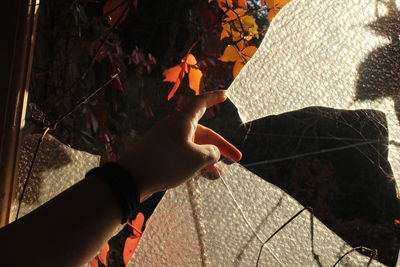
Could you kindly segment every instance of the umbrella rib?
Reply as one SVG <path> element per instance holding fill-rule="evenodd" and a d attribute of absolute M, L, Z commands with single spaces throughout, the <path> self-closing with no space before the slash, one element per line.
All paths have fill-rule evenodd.
<path fill-rule="evenodd" d="M 245 215 L 243 209 L 235 198 L 230 188 L 227 184 L 223 176 L 221 175 L 220 174 L 220 178 L 222 182 L 227 190 L 235 205 L 239 211 L 242 217 L 245 221 L 248 226 L 260 242 L 264 244 L 265 237 L 263 240 L 261 237 L 260 237 L 248 219 Z M 269 247 L 266 247 L 267 249 L 274 258 L 281 266 L 285 266 L 273 252 Z"/>

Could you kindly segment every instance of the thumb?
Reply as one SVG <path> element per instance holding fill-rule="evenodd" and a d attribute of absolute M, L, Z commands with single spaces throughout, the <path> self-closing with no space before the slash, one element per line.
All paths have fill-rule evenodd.
<path fill-rule="evenodd" d="M 213 164 L 219 161 L 221 155 L 219 149 L 214 145 L 206 144 L 208 145 L 203 145 L 193 144 L 194 147 L 196 152 L 197 152 L 195 156 L 195 165 L 199 168 L 197 169 L 201 169 L 211 164 Z"/>

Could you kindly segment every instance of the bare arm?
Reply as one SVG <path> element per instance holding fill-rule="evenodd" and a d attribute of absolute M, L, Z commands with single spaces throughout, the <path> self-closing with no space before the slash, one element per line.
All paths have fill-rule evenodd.
<path fill-rule="evenodd" d="M 78 183 L 26 216 L 0 230 L 0 257 L 4 266 L 81 266 L 89 261 L 111 236 L 120 223 L 122 216 L 122 211 L 113 192 L 105 183 L 93 175 Z M 156 192 L 177 186 L 187 180 L 196 172 L 204 167 L 213 168 L 213 164 L 219 160 L 221 154 L 237 162 L 241 157 L 240 152 L 223 138 L 211 130 L 198 124 L 198 120 L 202 117 L 206 108 L 225 100 L 224 91 L 215 91 L 204 95 L 198 96 L 183 110 L 163 120 L 150 130 L 138 144 L 134 146 L 128 154 L 123 157 L 120 163 L 131 174 L 139 190 L 141 202 Z"/>

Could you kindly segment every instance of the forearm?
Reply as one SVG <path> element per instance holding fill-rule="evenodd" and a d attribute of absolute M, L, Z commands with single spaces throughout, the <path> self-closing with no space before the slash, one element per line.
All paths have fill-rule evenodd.
<path fill-rule="evenodd" d="M 90 260 L 112 235 L 115 230 L 121 222 L 122 212 L 118 202 L 113 193 L 106 184 L 96 177 L 91 176 L 78 183 L 26 216 L 0 230 L 0 247 L 2 262 L 5 266 L 81 266 Z"/>

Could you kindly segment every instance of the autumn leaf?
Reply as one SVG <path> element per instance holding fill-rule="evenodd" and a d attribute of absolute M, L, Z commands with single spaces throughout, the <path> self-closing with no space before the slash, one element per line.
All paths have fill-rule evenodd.
<path fill-rule="evenodd" d="M 217 0 L 218 6 L 224 11 L 225 11 L 229 8 L 232 8 L 233 7 L 233 3 L 232 0 Z M 209 3 L 213 1 L 214 0 L 208 0 Z"/>
<path fill-rule="evenodd" d="M 198 66 L 196 58 L 192 54 L 188 53 L 181 61 L 181 63 L 175 66 L 164 71 L 163 74 L 166 78 L 162 81 L 170 82 L 174 83 L 174 85 L 170 92 L 168 96 L 169 101 L 173 96 L 177 90 L 186 73 L 188 74 L 189 82 L 189 87 L 194 91 L 197 96 L 200 90 L 200 84 L 202 76 L 202 73 Z"/>
<path fill-rule="evenodd" d="M 132 227 L 133 231 L 133 235 L 128 237 L 125 241 L 125 243 L 123 251 L 123 258 L 125 265 L 127 265 L 135 250 L 140 240 L 142 235 L 142 231 L 145 218 L 143 214 L 140 211 L 136 216 L 136 217 L 131 223 L 127 223 Z"/>
<path fill-rule="evenodd" d="M 238 6 L 241 7 L 246 7 L 247 9 L 247 5 L 246 4 L 247 0 L 238 0 Z"/>
<path fill-rule="evenodd" d="M 99 267 L 98 262 L 99 261 L 104 265 L 107 267 L 108 265 L 107 261 L 109 249 L 109 246 L 107 242 L 105 246 L 102 250 L 90 263 L 90 266 L 93 267 Z"/>
<path fill-rule="evenodd" d="M 225 15 L 223 22 L 221 23 L 222 29 L 220 37 L 221 40 L 227 37 L 232 36 L 233 41 L 237 41 L 245 37 L 248 41 L 253 37 L 259 38 L 258 30 L 258 26 L 254 18 L 246 14 L 245 16 L 246 10 L 240 8 L 233 10 L 228 10 Z"/>
<path fill-rule="evenodd" d="M 253 46 L 249 46 L 245 48 L 243 46 L 243 42 L 240 42 L 236 45 L 228 45 L 225 49 L 223 55 L 219 58 L 217 58 L 221 61 L 226 62 L 235 62 L 233 70 L 233 77 L 235 78 L 243 67 L 247 62 L 253 56 L 257 49 L 257 47 Z"/>
<path fill-rule="evenodd" d="M 165 77 L 166 78 L 162 81 L 172 82 L 175 84 L 174 85 L 170 92 L 168 96 L 168 100 L 170 100 L 177 90 L 185 74 L 183 65 L 182 63 L 178 65 L 168 69 L 163 72 L 163 74 Z"/>
<path fill-rule="evenodd" d="M 291 1 L 292 0 L 261 0 L 261 7 L 262 7 L 264 3 L 265 3 L 270 10 L 269 9 L 268 15 L 268 19 L 270 23 L 276 15 L 287 3 Z"/>
<path fill-rule="evenodd" d="M 126 18 L 129 12 L 129 1 L 125 0 L 107 0 L 103 8 L 103 13 L 108 15 L 110 19 L 109 22 L 112 26 L 119 20 L 119 23 L 123 22 Z M 133 5 L 137 5 L 137 1 L 133 1 Z"/>

